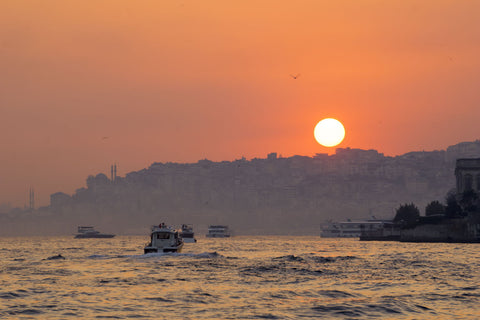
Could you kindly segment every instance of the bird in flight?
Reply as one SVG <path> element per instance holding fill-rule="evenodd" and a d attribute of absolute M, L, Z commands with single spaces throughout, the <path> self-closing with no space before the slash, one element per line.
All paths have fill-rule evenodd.
<path fill-rule="evenodd" d="M 290 74 L 290 75 L 293 79 L 297 79 L 300 75 L 299 73 L 295 75 Z"/>

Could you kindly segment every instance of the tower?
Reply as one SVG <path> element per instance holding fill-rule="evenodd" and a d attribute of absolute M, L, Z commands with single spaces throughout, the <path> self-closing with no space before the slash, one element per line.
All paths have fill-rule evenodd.
<path fill-rule="evenodd" d="M 113 165 L 111 165 L 111 182 L 115 182 L 117 175 L 117 168 L 116 163 Z"/>
<path fill-rule="evenodd" d="M 34 190 L 32 186 L 29 190 L 29 208 L 30 210 L 34 210 L 35 206 L 34 201 Z"/>

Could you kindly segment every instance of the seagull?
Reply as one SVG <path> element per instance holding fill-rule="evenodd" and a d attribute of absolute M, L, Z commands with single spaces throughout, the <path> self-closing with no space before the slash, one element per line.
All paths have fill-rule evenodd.
<path fill-rule="evenodd" d="M 297 79 L 300 75 L 301 74 L 292 75 L 291 73 L 290 75 L 293 79 Z"/>

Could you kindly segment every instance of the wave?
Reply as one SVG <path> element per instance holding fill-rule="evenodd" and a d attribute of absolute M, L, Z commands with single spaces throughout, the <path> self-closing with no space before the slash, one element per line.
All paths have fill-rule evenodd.
<path fill-rule="evenodd" d="M 302 262 L 306 260 L 298 256 L 292 255 L 285 255 L 287 256 L 283 256 L 272 258 L 272 260 L 277 261 L 295 261 Z"/>
<path fill-rule="evenodd" d="M 272 314 L 263 314 L 259 315 L 255 315 L 255 319 L 280 319 L 280 318 Z"/>
<path fill-rule="evenodd" d="M 93 254 L 95 255 L 91 255 L 86 258 L 89 259 L 108 259 L 113 257 L 107 255 L 103 255 Z"/>
<path fill-rule="evenodd" d="M 294 265 L 272 264 L 266 264 L 264 265 L 256 265 L 243 267 L 239 269 L 240 273 L 247 276 L 253 276 L 262 277 L 270 275 L 276 277 L 279 275 L 291 276 L 295 275 L 304 276 L 318 276 L 324 273 L 320 270 L 312 269 L 310 266 L 306 265 L 303 267 L 298 267 Z M 292 280 L 295 282 L 300 282 L 300 279 L 294 278 L 290 280 Z"/>
<path fill-rule="evenodd" d="M 366 302 L 362 299 L 356 303 L 331 304 L 314 306 L 310 309 L 318 316 L 326 316 L 338 318 L 342 317 L 367 318 L 386 318 L 397 317 L 397 316 L 415 313 L 420 314 L 427 312 L 435 314 L 433 310 L 425 306 L 419 304 L 406 302 L 399 300 L 386 300 L 375 303 L 363 303 Z"/>
<path fill-rule="evenodd" d="M 345 256 L 327 257 L 318 256 L 314 256 L 310 258 L 317 263 L 325 263 L 342 261 L 358 259 L 357 257 L 353 256 Z"/>
<path fill-rule="evenodd" d="M 16 308 L 18 309 L 14 309 L 4 313 L 7 315 L 38 315 L 44 313 L 43 311 L 35 309 L 29 308 L 24 308 L 26 309 L 20 308 Z"/>
<path fill-rule="evenodd" d="M 153 276 L 149 276 L 147 277 L 120 277 L 104 278 L 97 280 L 99 286 L 127 286 L 148 285 L 152 285 L 156 284 L 160 282 L 165 282 L 169 280 L 162 278 L 157 278 Z"/>
<path fill-rule="evenodd" d="M 330 305 L 326 306 L 316 306 L 311 308 L 312 310 L 321 315 L 326 316 L 333 316 L 338 317 L 342 316 L 355 317 L 361 317 L 365 315 L 365 313 L 358 307 L 349 307 L 345 305 Z"/>
<path fill-rule="evenodd" d="M 15 292 L 11 291 L 5 292 L 0 292 L 0 299 L 9 299 L 22 298 L 28 296 L 28 295 L 27 291 L 23 290 L 18 290 Z"/>
<path fill-rule="evenodd" d="M 151 253 L 140 255 L 129 256 L 127 257 L 134 258 L 144 259 L 147 258 L 155 258 L 167 256 L 168 257 L 181 257 L 202 258 L 221 258 L 225 257 L 216 252 L 203 252 L 205 253 L 200 253 L 196 254 L 192 253 Z"/>
<path fill-rule="evenodd" d="M 222 258 L 224 257 L 216 252 L 206 252 L 202 253 L 195 254 L 191 253 L 153 253 L 134 255 L 110 255 L 94 254 L 86 257 L 86 259 L 96 259 L 100 260 L 105 259 L 126 259 L 124 258 L 133 259 L 145 259 L 165 257 L 180 257 L 203 258 Z"/>
<path fill-rule="evenodd" d="M 349 293 L 344 291 L 336 290 L 321 290 L 317 292 L 322 296 L 325 296 L 331 298 L 341 298 L 356 297 L 357 295 Z"/>
<path fill-rule="evenodd" d="M 357 257 L 353 256 L 340 256 L 328 257 L 309 255 L 305 255 L 304 257 L 293 255 L 287 255 L 285 256 L 281 256 L 272 258 L 273 261 L 297 262 L 309 262 L 324 263 L 341 261 L 357 259 Z"/>
<path fill-rule="evenodd" d="M 329 269 L 323 270 L 319 269 L 319 264 L 332 263 L 357 259 L 355 256 L 344 256 L 330 257 L 316 256 L 312 254 L 306 254 L 304 255 L 285 255 L 271 258 L 270 263 L 264 262 L 245 266 L 240 268 L 239 272 L 244 275 L 251 276 L 263 276 L 270 273 L 275 275 L 284 274 L 282 275 L 305 276 L 309 276 L 306 278 L 295 278 L 294 283 L 306 281 L 312 277 L 316 277 L 323 274 Z"/>
<path fill-rule="evenodd" d="M 148 297 L 144 298 L 146 300 L 150 300 L 160 302 L 166 302 L 171 303 L 176 301 L 172 300 L 159 297 Z"/>

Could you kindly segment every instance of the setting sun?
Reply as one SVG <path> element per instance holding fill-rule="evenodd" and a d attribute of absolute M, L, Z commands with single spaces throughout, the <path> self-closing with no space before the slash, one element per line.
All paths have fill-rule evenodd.
<path fill-rule="evenodd" d="M 327 118 L 322 120 L 315 126 L 314 133 L 315 138 L 318 143 L 326 147 L 332 147 L 337 145 L 341 143 L 345 136 L 345 131 L 344 127 L 341 122 L 335 119 L 331 118 Z"/>

